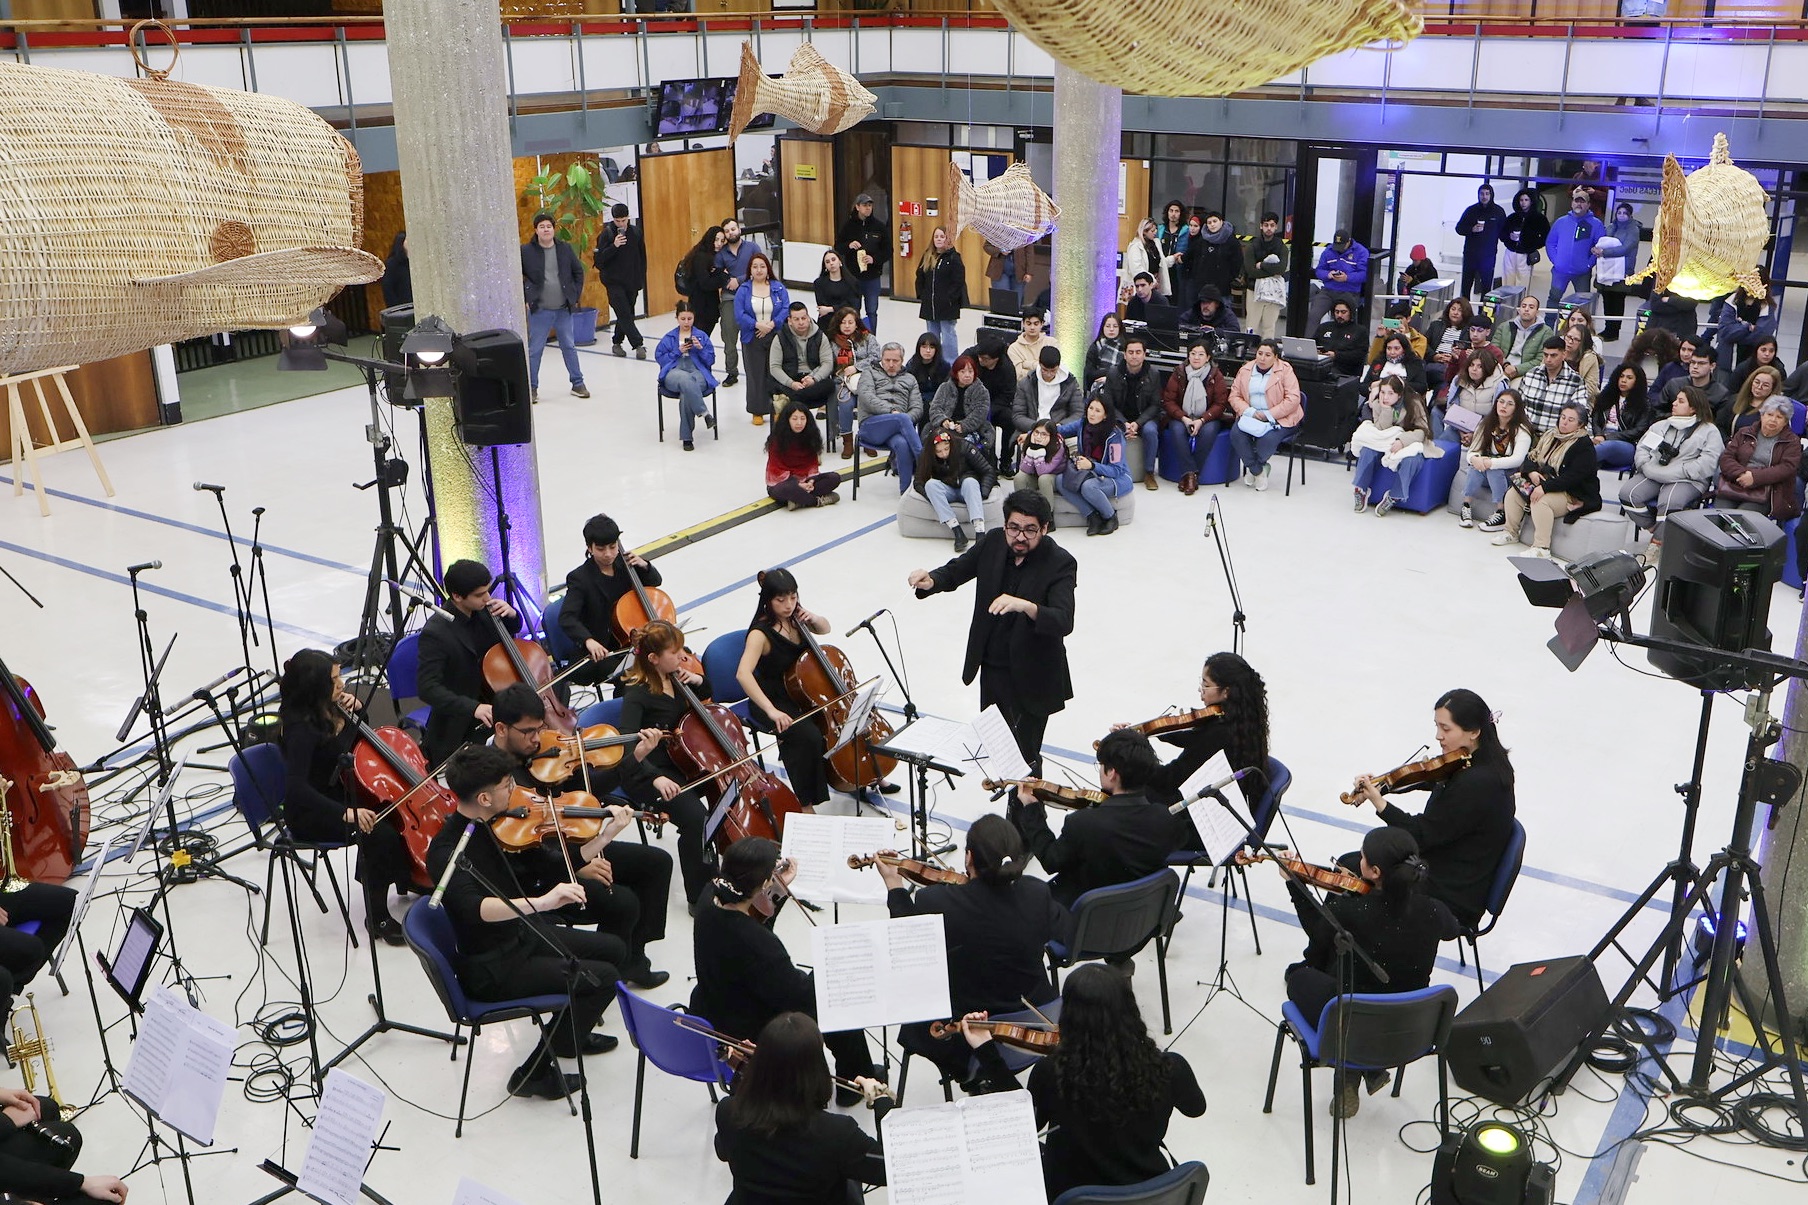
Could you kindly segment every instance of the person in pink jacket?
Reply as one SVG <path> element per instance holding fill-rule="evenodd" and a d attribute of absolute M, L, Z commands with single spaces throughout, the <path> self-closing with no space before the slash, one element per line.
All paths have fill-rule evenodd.
<path fill-rule="evenodd" d="M 1230 434 L 1233 448 L 1243 468 L 1242 483 L 1262 491 L 1267 488 L 1271 471 L 1270 460 L 1279 446 L 1293 435 L 1304 414 L 1301 389 L 1292 367 L 1282 358 L 1279 342 L 1271 339 L 1259 344 L 1254 359 L 1239 370 L 1232 387 L 1230 405 L 1236 416 Z"/>

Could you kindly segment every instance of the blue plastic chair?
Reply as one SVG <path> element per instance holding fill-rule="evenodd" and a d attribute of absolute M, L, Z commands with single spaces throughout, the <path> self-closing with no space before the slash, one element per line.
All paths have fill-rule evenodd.
<path fill-rule="evenodd" d="M 1054 1200 L 1053 1205 L 1202 1205 L 1209 1183 L 1209 1172 L 1203 1163 L 1191 1161 L 1178 1165 L 1161 1175 L 1137 1184 L 1121 1186 L 1080 1186 L 1067 1190 Z"/>
<path fill-rule="evenodd" d="M 702 654 L 705 677 L 714 701 L 729 708 L 740 720 L 751 736 L 755 753 L 763 769 L 764 763 L 761 733 L 770 730 L 764 717 L 755 718 L 749 698 L 735 675 L 746 645 L 747 631 L 739 630 L 725 633 L 711 641 Z"/>
<path fill-rule="evenodd" d="M 1463 942 L 1467 942 L 1474 961 L 1474 968 L 1479 988 L 1485 989 L 1476 939 L 1492 931 L 1512 891 L 1523 865 L 1527 836 L 1524 825 L 1515 818 L 1508 843 L 1497 865 L 1489 890 L 1484 908 L 1487 920 L 1480 926 L 1463 926 L 1458 938 L 1459 956 L 1461 960 Z"/>
<path fill-rule="evenodd" d="M 1314 1141 L 1311 1070 L 1327 1065 L 1336 1068 L 1337 1091 L 1348 1073 L 1395 1069 L 1393 1096 L 1399 1097 L 1406 1064 L 1436 1053 L 1439 1082 L 1438 1124 L 1443 1138 L 1448 1132 L 1448 1075 L 1443 1053 L 1458 1001 L 1454 987 L 1438 985 L 1396 994 L 1357 994 L 1334 997 L 1314 1022 L 1307 1019 L 1290 1001 L 1283 1006 L 1283 1020 L 1278 1028 L 1263 1112 L 1271 1112 L 1284 1042 L 1291 1036 L 1301 1048 L 1306 1184 L 1315 1184 Z M 1333 1161 L 1335 1186 L 1338 1129 L 1334 1128 Z"/>
<path fill-rule="evenodd" d="M 706 1084 L 712 1104 L 718 1087 L 726 1088 L 733 1077 L 732 1069 L 718 1056 L 719 1044 L 715 1039 L 677 1024 L 681 1009 L 658 1006 L 636 993 L 624 982 L 617 982 L 617 998 L 621 1006 L 621 1016 L 628 1035 L 638 1052 L 630 1156 L 638 1159 L 645 1071 L 648 1061 L 665 1073 Z M 695 1023 L 709 1028 L 708 1020 L 692 1016 Z"/>
<path fill-rule="evenodd" d="M 563 595 L 548 604 L 542 616 L 542 622 L 545 647 L 556 663 L 561 667 L 569 665 L 586 654 L 570 638 L 559 625 L 559 618 L 566 600 Z"/>
<path fill-rule="evenodd" d="M 1801 591 L 1804 587 L 1804 581 L 1798 565 L 1795 550 L 1796 531 L 1802 520 L 1800 515 L 1781 524 L 1785 539 L 1785 554 L 1781 580 L 1790 587 Z"/>
<path fill-rule="evenodd" d="M 433 908 L 422 900 L 408 910 L 403 919 L 404 936 L 419 959 L 455 1030 L 450 1055 L 455 1060 L 460 1041 L 459 1030 L 468 1025 L 472 1030 L 457 1113 L 455 1137 L 461 1137 L 472 1063 L 482 1026 L 531 1017 L 538 1029 L 544 1030 L 543 1016 L 567 1008 L 570 997 L 563 993 L 524 997 L 500 1001 L 475 1001 L 467 996 L 456 975 L 457 941 L 450 917 L 442 908 Z M 575 1116 L 578 1109 L 567 1094 L 567 1102 Z"/>
<path fill-rule="evenodd" d="M 228 768 L 233 786 L 232 803 L 246 823 L 256 849 L 268 853 L 261 940 L 267 946 L 273 898 L 273 884 L 279 860 L 284 860 L 303 877 L 323 914 L 329 910 L 315 883 L 315 869 L 323 864 L 353 946 L 358 946 L 358 939 L 328 854 L 351 847 L 351 842 L 297 842 L 287 832 L 279 817 L 286 794 L 286 771 L 282 753 L 275 744 L 263 743 L 247 746 L 244 751 L 231 757 Z"/>
<path fill-rule="evenodd" d="M 1052 941 L 1046 946 L 1052 984 L 1058 985 L 1058 969 L 1140 949 L 1153 937 L 1156 949 L 1165 1034 L 1172 1032 L 1164 955 L 1178 914 L 1179 875 L 1167 867 L 1131 882 L 1093 889 L 1078 896 L 1072 907 L 1074 923 L 1069 942 Z"/>
<path fill-rule="evenodd" d="M 1270 756 L 1266 763 L 1266 787 L 1256 803 L 1252 815 L 1252 837 L 1257 844 L 1264 842 L 1292 778 L 1290 770 L 1276 759 Z M 1226 868 L 1226 884 L 1231 896 L 1240 896 L 1245 903 L 1251 923 L 1256 954 L 1260 955 L 1261 949 L 1252 897 L 1248 892 L 1246 867 L 1233 864 Z M 1206 851 L 1182 850 L 1168 855 L 1169 866 L 1184 866 L 1186 870 L 1178 894 L 1183 897 L 1193 872 L 1197 867 L 1213 865 Z"/>
<path fill-rule="evenodd" d="M 1236 456 L 1227 428 L 1221 431 L 1209 452 L 1205 464 L 1200 473 L 1199 484 L 1207 486 L 1225 485 L 1238 480 L 1242 471 L 1242 467 Z"/>
<path fill-rule="evenodd" d="M 405 634 L 393 647 L 385 669 L 392 698 L 398 709 L 405 700 L 418 698 L 418 686 L 419 632 Z M 405 714 L 406 718 L 414 721 L 424 728 L 430 713 L 430 707 L 423 706 Z"/>

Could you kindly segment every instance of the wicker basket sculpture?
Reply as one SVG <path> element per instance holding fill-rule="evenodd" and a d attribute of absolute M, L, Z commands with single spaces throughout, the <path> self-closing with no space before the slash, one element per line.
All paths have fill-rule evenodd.
<path fill-rule="evenodd" d="M 999 250 L 1007 253 L 1034 242 L 1056 229 L 1062 211 L 1034 182 L 1027 164 L 1015 161 L 1001 176 L 975 187 L 957 164 L 951 160 L 948 167 L 948 192 L 953 198 L 952 220 L 955 234 L 966 228 L 972 228 Z"/>
<path fill-rule="evenodd" d="M 1686 175 L 1672 154 L 1666 156 L 1651 262 L 1644 271 L 1627 279 L 1627 284 L 1653 278 L 1656 289 L 1700 300 L 1722 296 L 1741 286 L 1754 296 L 1762 296 L 1765 287 L 1756 267 L 1768 237 L 1767 194 L 1757 178 L 1732 162 L 1726 135 L 1717 132 L 1708 164 Z"/>
<path fill-rule="evenodd" d="M 363 172 L 353 147 L 316 114 L 283 98 L 185 84 L 164 78 L 132 79 L 3 63 L 0 72 L 0 375 L 89 362 L 222 330 L 284 326 L 327 300 L 341 287 L 381 276 L 382 262 L 360 250 Z"/>
<path fill-rule="evenodd" d="M 1410 0 L 1184 0 L 1163 4 L 1117 5 L 1075 0 L 996 0 L 996 7 L 1053 58 L 1088 77 L 1136 93 L 1161 96 L 1220 96 L 1263 84 L 1333 54 L 1382 39 L 1408 40 L 1422 31 L 1423 21 Z"/>
<path fill-rule="evenodd" d="M 787 73 L 773 80 L 764 73 L 749 43 L 742 43 L 741 64 L 728 134 L 732 143 L 755 116 L 770 111 L 816 134 L 835 134 L 852 127 L 875 111 L 876 97 L 849 74 L 832 65 L 809 43 L 802 44 L 792 55 Z"/>

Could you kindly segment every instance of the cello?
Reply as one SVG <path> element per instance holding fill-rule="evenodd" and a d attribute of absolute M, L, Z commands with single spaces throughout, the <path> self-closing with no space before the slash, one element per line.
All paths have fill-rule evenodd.
<path fill-rule="evenodd" d="M 363 805 L 385 817 L 392 814 L 411 858 L 414 885 L 425 892 L 435 884 L 427 868 L 427 849 L 457 805 L 457 797 L 430 775 L 423 751 L 407 733 L 396 727 L 371 728 L 362 718 L 341 708 L 341 713 L 359 734 L 350 771 L 354 791 Z"/>
<path fill-rule="evenodd" d="M 484 653 L 482 668 L 484 679 L 492 694 L 518 682 L 524 682 L 534 687 L 544 703 L 546 724 L 555 730 L 569 734 L 577 729 L 577 714 L 551 690 L 565 675 L 555 675 L 550 657 L 544 648 L 536 642 L 515 637 L 503 625 L 499 616 L 486 608 L 484 612 L 496 631 L 498 643 Z M 580 661 L 567 670 L 568 675 L 589 662 Z"/>
<path fill-rule="evenodd" d="M 675 604 L 669 594 L 656 587 L 648 587 L 642 582 L 627 553 L 623 553 L 619 558 L 619 565 L 627 575 L 632 587 L 631 592 L 622 596 L 617 602 L 612 617 L 612 624 L 616 637 L 623 647 L 630 646 L 639 630 L 652 620 L 662 620 L 676 626 L 677 613 Z"/>
<path fill-rule="evenodd" d="M 719 803 L 732 781 L 738 788 L 738 797 L 714 832 L 714 841 L 721 852 L 743 837 L 758 836 L 777 841 L 781 840 L 785 816 L 803 811 L 802 805 L 788 786 L 752 761 L 741 724 L 727 707 L 701 701 L 690 686 L 674 675 L 668 681 L 690 711 L 666 739 L 674 760 L 689 778 L 707 778 L 701 789 L 712 805 Z"/>
<path fill-rule="evenodd" d="M 90 805 L 86 783 L 70 755 L 58 748 L 42 703 L 32 686 L 23 678 L 16 678 L 0 660 L 0 777 L 13 783 L 2 799 L 10 815 L 11 840 L 17 872 L 34 881 L 61 883 L 68 879 L 86 846 L 90 823 Z"/>
<path fill-rule="evenodd" d="M 840 743 L 851 708 L 856 676 L 845 654 L 835 645 L 822 645 L 806 624 L 793 620 L 807 651 L 786 672 L 784 683 L 793 700 L 806 708 L 821 707 L 815 721 L 822 730 L 827 749 Z M 866 730 L 826 758 L 831 786 L 847 792 L 875 785 L 896 767 L 896 759 L 871 752 L 871 744 L 882 744 L 894 733 L 890 724 L 873 709 Z"/>

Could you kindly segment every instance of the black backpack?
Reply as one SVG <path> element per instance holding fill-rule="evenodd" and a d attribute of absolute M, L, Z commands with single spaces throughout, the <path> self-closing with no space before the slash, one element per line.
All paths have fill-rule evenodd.
<path fill-rule="evenodd" d="M 692 295 L 691 283 L 688 274 L 688 255 L 680 259 L 674 269 L 673 280 L 675 290 L 681 296 L 688 298 Z"/>

